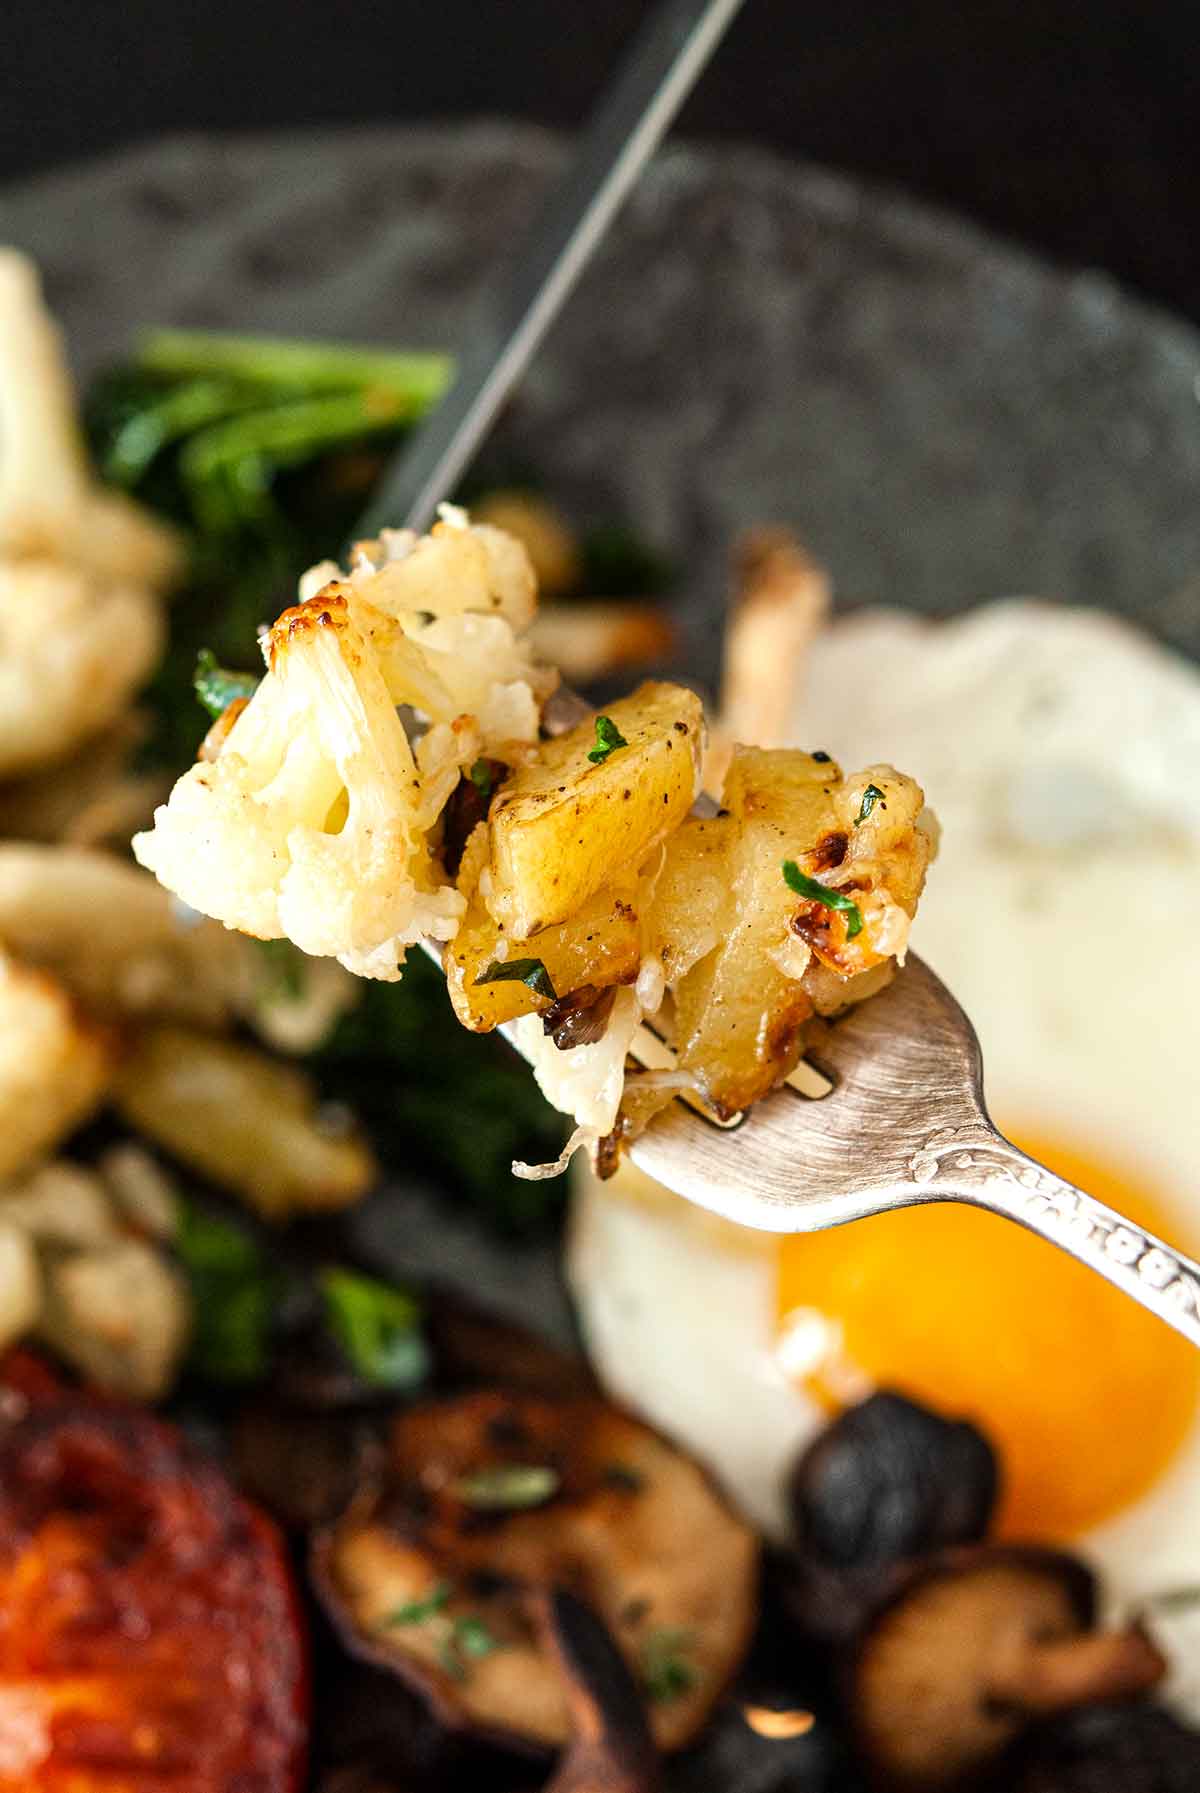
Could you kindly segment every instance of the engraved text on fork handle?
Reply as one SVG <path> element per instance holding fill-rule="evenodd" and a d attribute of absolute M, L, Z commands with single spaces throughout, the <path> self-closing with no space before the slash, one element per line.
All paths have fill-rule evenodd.
<path fill-rule="evenodd" d="M 909 1166 L 913 1180 L 929 1198 L 959 1199 L 990 1209 L 1017 1221 L 1072 1254 L 1200 1347 L 1200 1265 L 1078 1188 L 1062 1180 L 1017 1149 L 996 1132 L 990 1131 L 948 1146 L 915 1154 Z"/>

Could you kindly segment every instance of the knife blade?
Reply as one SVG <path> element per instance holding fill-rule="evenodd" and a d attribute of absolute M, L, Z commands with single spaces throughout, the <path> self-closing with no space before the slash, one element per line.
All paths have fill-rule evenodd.
<path fill-rule="evenodd" d="M 660 0 L 623 60 L 590 121 L 566 175 L 555 188 L 516 259 L 511 279 L 486 298 L 477 323 L 457 359 L 454 383 L 412 441 L 403 448 L 378 485 L 356 533 L 368 538 L 401 520 L 419 532 L 429 526 L 438 505 L 452 491 L 623 202 L 744 0 Z"/>

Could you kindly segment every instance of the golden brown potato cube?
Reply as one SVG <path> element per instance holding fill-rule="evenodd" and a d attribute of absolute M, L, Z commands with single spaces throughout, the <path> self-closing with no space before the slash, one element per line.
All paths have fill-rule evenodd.
<path fill-rule="evenodd" d="M 924 806 L 924 793 L 917 783 L 888 764 L 876 764 L 845 780 L 840 801 L 850 835 L 848 860 L 857 875 L 876 874 L 890 896 L 910 917 L 915 914 L 929 864 L 937 851 L 937 823 Z"/>
<path fill-rule="evenodd" d="M 344 1208 L 365 1194 L 375 1175 L 375 1163 L 361 1136 L 347 1127 L 323 1125 L 314 1086 L 303 1073 L 245 1045 L 163 1025 L 144 1032 L 122 1069 L 115 1092 L 117 1108 L 139 1131 L 212 1180 L 242 1196 L 267 1221 L 282 1221 L 297 1212 L 316 1212 Z"/>
<path fill-rule="evenodd" d="M 645 932 L 645 955 L 660 959 L 667 983 L 673 983 L 716 946 L 722 936 L 731 899 L 729 855 L 738 827 L 731 815 L 706 818 L 689 817 L 665 844 L 663 865 L 655 882 Z"/>
<path fill-rule="evenodd" d="M 902 950 L 930 851 L 929 837 L 915 825 L 924 803 L 919 787 L 892 768 L 879 766 L 845 781 L 835 761 L 799 752 L 738 748 L 727 777 L 724 801 L 737 836 L 728 857 L 730 904 L 720 942 L 675 988 L 676 1036 L 681 1067 L 693 1071 L 702 1092 L 714 1106 L 731 1114 L 757 1100 L 788 1075 L 798 1057 L 801 1027 L 817 1006 L 828 1013 L 854 999 L 854 983 Z M 787 860 L 812 893 L 791 888 L 782 871 Z"/>
<path fill-rule="evenodd" d="M 590 984 L 598 989 L 635 980 L 641 956 L 637 880 L 628 876 L 592 896 L 577 914 L 529 940 L 512 940 L 490 916 L 477 896 L 472 900 L 454 940 L 446 949 L 444 961 L 451 1000 L 461 1024 L 474 1031 L 488 1031 L 521 1015 L 549 1008 L 551 999 L 526 982 L 507 979 L 478 983 L 478 979 L 496 962 L 508 965 L 536 959 L 543 967 L 557 998 Z"/>
<path fill-rule="evenodd" d="M 786 768 L 778 788 L 756 787 L 750 792 L 741 819 L 733 818 L 735 833 L 728 858 L 730 898 L 719 943 L 684 976 L 674 989 L 676 1042 L 680 1069 L 692 1071 L 702 1094 L 720 1112 L 732 1115 L 765 1094 L 793 1070 L 800 1048 L 800 1029 L 814 1009 L 799 979 L 776 960 L 787 947 L 789 921 L 798 901 L 784 881 L 780 867 L 806 837 L 800 830 L 821 824 L 822 784 L 788 776 Z"/>
<path fill-rule="evenodd" d="M 572 916 L 618 871 L 633 870 L 684 820 L 697 792 L 702 744 L 703 712 L 698 696 L 681 686 L 647 681 L 633 695 L 612 705 L 605 718 L 591 719 L 542 746 L 536 760 L 515 772 L 494 801 L 490 812 L 491 842 L 490 886 L 486 892 L 487 909 L 514 939 L 525 939 Z M 589 759 L 615 737 L 622 741 L 598 760 Z"/>
<path fill-rule="evenodd" d="M 13 959 L 0 949 L 0 1178 L 8 1178 L 53 1149 L 100 1105 L 112 1075 L 116 1052 L 115 1038 L 83 1014 L 65 989 L 47 974 Z"/>

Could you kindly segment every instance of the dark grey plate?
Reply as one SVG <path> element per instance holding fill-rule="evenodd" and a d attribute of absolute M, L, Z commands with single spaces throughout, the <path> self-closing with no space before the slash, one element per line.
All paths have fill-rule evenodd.
<path fill-rule="evenodd" d="M 1200 337 L 1093 276 L 1065 276 L 960 224 L 858 183 L 749 150 L 672 148 L 651 169 L 537 361 L 500 431 L 512 457 L 537 465 L 583 521 L 631 520 L 685 563 L 689 670 L 712 679 L 730 538 L 745 524 L 766 519 L 792 522 L 833 569 L 845 601 L 892 600 L 940 614 L 998 595 L 1030 591 L 1110 607 L 1200 657 Z M 447 347 L 460 335 L 484 278 L 513 248 L 565 152 L 556 138 L 500 123 L 476 128 L 166 142 L 0 194 L 0 237 L 37 255 L 82 372 L 120 355 L 139 326 L 169 323 Z M 412 1185 L 385 1189 L 358 1221 L 361 1247 L 391 1270 L 446 1274 L 513 1314 L 563 1334 L 568 1321 L 550 1250 L 507 1254 Z M 780 1783 L 737 1727 L 672 1776 L 675 1789 L 764 1793 Z M 796 1747 L 788 1787 L 846 1787 L 823 1760 L 820 1739 Z"/>
<path fill-rule="evenodd" d="M 847 601 L 890 599 L 940 613 L 993 596 L 1029 591 L 1103 605 L 1140 619 L 1177 646 L 1200 656 L 1200 337 L 1092 275 L 1066 276 L 965 226 L 853 181 L 746 149 L 670 148 L 649 172 L 547 343 L 502 429 L 506 446 L 538 465 L 588 518 L 629 517 L 686 558 L 690 660 L 697 676 L 712 673 L 728 541 L 741 525 L 767 517 L 793 522 L 832 568 Z M 486 274 L 511 251 L 564 151 L 557 138 L 498 123 L 470 128 L 171 141 L 9 190 L 0 199 L 0 237 L 28 247 L 44 262 L 52 297 L 83 367 L 118 354 L 139 325 L 157 323 L 335 334 L 403 344 L 452 345 Z"/>

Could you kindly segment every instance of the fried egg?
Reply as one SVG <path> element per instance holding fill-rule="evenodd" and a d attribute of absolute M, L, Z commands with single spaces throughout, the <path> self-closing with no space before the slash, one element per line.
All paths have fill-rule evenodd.
<path fill-rule="evenodd" d="M 913 930 L 913 943 L 966 1006 L 983 1039 L 988 1103 L 999 1126 L 1042 1162 L 1195 1256 L 1200 1243 L 1200 671 L 1109 615 L 1016 599 L 937 623 L 896 611 L 863 611 L 832 626 L 813 649 L 796 702 L 795 741 L 854 763 L 885 757 L 912 769 L 942 823 L 942 847 Z M 838 1407 L 884 1384 L 982 1425 L 1001 1453 L 1005 1479 L 998 1527 L 1007 1536 L 1070 1542 L 1101 1569 L 1115 1601 L 1136 1604 L 1200 1583 L 1200 1352 L 1055 1248 L 997 1217 L 953 1204 L 913 1208 L 819 1235 L 764 1239 L 697 1211 L 626 1167 L 613 1185 L 580 1180 L 568 1263 L 590 1351 L 609 1387 L 703 1457 L 752 1518 L 774 1536 L 784 1529 L 783 1481 L 796 1453 Z M 1178 1699 L 1200 1717 L 1200 1604 L 1163 1625 Z"/>

